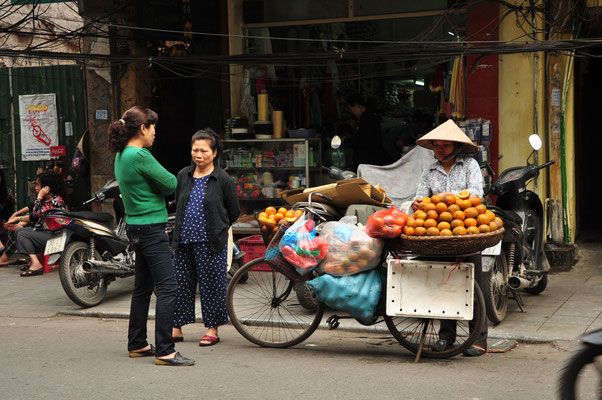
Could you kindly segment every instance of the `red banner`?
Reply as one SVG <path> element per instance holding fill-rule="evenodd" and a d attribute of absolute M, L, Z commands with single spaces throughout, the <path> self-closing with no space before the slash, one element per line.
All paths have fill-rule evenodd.
<path fill-rule="evenodd" d="M 62 157 L 66 156 L 66 146 L 51 146 L 50 149 L 50 156 L 53 157 Z"/>

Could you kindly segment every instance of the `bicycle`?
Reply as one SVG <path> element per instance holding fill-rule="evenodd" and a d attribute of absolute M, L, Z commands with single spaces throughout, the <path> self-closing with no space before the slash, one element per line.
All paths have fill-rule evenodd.
<path fill-rule="evenodd" d="M 319 301 L 313 310 L 302 307 L 294 293 L 295 283 L 316 277 L 314 272 L 298 278 L 274 268 L 270 271 L 252 271 L 253 267 L 265 263 L 267 259 L 263 257 L 251 261 L 240 268 L 230 281 L 227 298 L 227 307 L 231 322 L 237 331 L 249 341 L 262 347 L 277 348 L 286 348 L 303 342 L 319 327 L 326 306 Z M 485 302 L 481 291 L 475 281 L 473 310 L 474 320 L 474 330 L 470 331 L 467 320 L 457 320 L 456 341 L 447 350 L 440 352 L 432 352 L 432 347 L 439 339 L 440 319 L 434 318 L 392 316 L 385 313 L 386 290 L 382 290 L 376 315 L 371 325 L 384 322 L 395 339 L 404 347 L 415 354 L 417 363 L 422 355 L 433 358 L 446 358 L 454 356 L 469 348 L 476 339 L 486 321 Z M 323 222 L 323 218 L 312 208 L 310 195 L 305 211 L 316 223 Z M 353 318 L 349 316 L 339 316 L 335 314 L 328 319 L 329 328 L 334 329 L 339 325 L 339 318 Z M 383 254 L 383 258 L 400 256 L 392 249 L 387 249 Z M 267 248 L 275 246 L 281 235 L 277 234 Z M 245 284 L 238 284 L 246 274 L 248 278 Z M 328 197 L 317 193 L 311 193 L 319 196 L 328 200 Z"/>

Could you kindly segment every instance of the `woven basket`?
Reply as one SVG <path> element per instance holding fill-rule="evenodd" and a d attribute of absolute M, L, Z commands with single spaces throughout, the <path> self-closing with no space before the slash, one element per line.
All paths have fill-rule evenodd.
<path fill-rule="evenodd" d="M 500 241 L 503 235 L 504 227 L 492 232 L 473 235 L 457 236 L 408 236 L 404 234 L 401 235 L 401 244 L 402 248 L 410 251 L 415 254 L 424 255 L 455 255 L 476 253 L 495 245 Z"/>

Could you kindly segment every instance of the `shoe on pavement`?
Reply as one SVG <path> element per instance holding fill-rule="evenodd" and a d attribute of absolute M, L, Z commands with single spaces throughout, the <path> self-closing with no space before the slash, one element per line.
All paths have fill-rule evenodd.
<path fill-rule="evenodd" d="M 187 358 L 183 356 L 177 351 L 173 358 L 155 358 L 155 365 L 180 366 L 190 366 L 195 365 L 195 361 L 191 359 Z"/>

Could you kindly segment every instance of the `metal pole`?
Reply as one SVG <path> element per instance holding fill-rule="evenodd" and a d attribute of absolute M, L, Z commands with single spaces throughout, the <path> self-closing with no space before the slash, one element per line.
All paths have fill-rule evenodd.
<path fill-rule="evenodd" d="M 16 174 L 17 176 L 16 146 L 14 112 L 14 101 L 12 81 L 12 67 L 8 67 L 9 77 L 9 93 L 10 101 L 11 123 L 12 149 L 13 153 L 13 191 L 16 203 L 18 204 L 18 198 L 19 194 L 17 191 L 17 183 Z"/>

